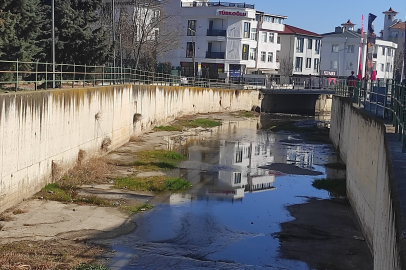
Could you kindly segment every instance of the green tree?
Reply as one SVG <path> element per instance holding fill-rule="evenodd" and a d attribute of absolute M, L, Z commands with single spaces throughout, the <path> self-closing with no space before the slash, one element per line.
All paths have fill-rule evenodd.
<path fill-rule="evenodd" d="M 98 21 L 100 20 L 98 11 L 100 10 L 101 0 L 55 0 L 55 19 L 56 51 L 56 63 L 63 63 L 87 65 L 98 65 L 106 63 L 111 54 L 107 31 L 103 27 L 99 26 Z M 42 36 L 41 42 L 44 52 L 50 52 L 41 54 L 41 60 L 50 62 L 52 61 L 51 46 L 52 42 L 51 37 L 51 29 L 47 26 L 43 26 L 43 34 L 48 34 L 49 38 Z M 46 14 L 47 25 L 51 25 L 51 0 L 41 0 L 43 5 L 43 9 Z"/>
<path fill-rule="evenodd" d="M 1 60 L 5 60 L 16 61 L 17 59 L 21 61 L 33 61 L 40 49 L 37 45 L 37 38 L 40 33 L 40 29 L 42 24 L 42 15 L 39 9 L 40 0 L 4 0 L 0 2 L 1 15 L 0 16 L 0 30 L 2 37 L 0 37 L 0 50 Z M 0 62 L 0 70 L 14 70 L 16 65 L 12 63 Z M 3 73 L 0 77 L 4 80 L 10 79 L 12 74 L 7 75 Z M 30 68 L 30 65 L 22 65 L 18 68 L 26 70 Z"/>

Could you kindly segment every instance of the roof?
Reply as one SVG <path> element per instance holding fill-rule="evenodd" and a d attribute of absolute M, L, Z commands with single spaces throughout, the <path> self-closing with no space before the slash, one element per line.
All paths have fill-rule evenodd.
<path fill-rule="evenodd" d="M 404 22 L 397 22 L 397 23 L 391 26 L 390 28 L 393 29 L 401 30 L 405 30 L 406 23 Z"/>
<path fill-rule="evenodd" d="M 354 25 L 356 24 L 352 23 L 350 19 L 347 21 L 348 22 L 341 24 L 344 25 Z"/>
<path fill-rule="evenodd" d="M 277 32 L 280 34 L 289 34 L 302 35 L 307 36 L 322 37 L 322 35 L 312 32 L 299 28 L 289 25 L 285 24 L 285 30 L 283 31 Z"/>
<path fill-rule="evenodd" d="M 339 37 L 356 38 L 361 38 L 361 33 L 356 32 L 356 31 L 347 30 L 343 32 L 333 32 L 322 34 L 323 37 L 327 36 L 332 37 Z"/>
<path fill-rule="evenodd" d="M 390 9 L 387 11 L 382 12 L 385 13 L 397 13 L 399 12 L 394 11 L 391 6 Z"/>

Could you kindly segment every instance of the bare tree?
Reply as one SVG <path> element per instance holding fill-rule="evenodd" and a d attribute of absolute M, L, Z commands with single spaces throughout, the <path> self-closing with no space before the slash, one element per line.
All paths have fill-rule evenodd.
<path fill-rule="evenodd" d="M 279 74 L 281 78 L 281 83 L 287 83 L 289 82 L 289 78 L 287 78 L 293 74 L 294 67 L 293 62 L 293 61 L 291 57 L 286 56 L 286 57 L 281 58 L 279 62 L 280 66 L 279 67 Z"/>
<path fill-rule="evenodd" d="M 164 55 L 178 46 L 180 32 L 173 22 L 178 17 L 173 13 L 167 12 L 166 3 L 162 1 L 152 0 L 115 0 L 116 4 L 114 19 L 116 31 L 115 30 L 116 41 L 119 40 L 119 36 L 121 35 L 123 57 L 127 65 L 131 65 L 135 69 L 140 68 L 142 69 L 153 70 L 155 66 L 158 57 Z M 111 23 L 111 10 L 109 14 L 111 7 L 111 1 L 106 0 L 104 7 L 104 11 L 109 15 L 104 17 L 105 24 Z M 118 44 L 114 47 L 118 50 Z M 171 29 L 167 29 L 170 24 Z"/>

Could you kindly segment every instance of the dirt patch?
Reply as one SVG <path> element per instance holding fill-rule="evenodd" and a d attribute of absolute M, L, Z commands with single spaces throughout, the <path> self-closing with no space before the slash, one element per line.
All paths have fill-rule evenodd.
<path fill-rule="evenodd" d="M 351 269 L 366 270 L 373 269 L 373 260 L 367 245 L 357 224 L 356 218 L 347 199 L 338 199 L 324 200 L 310 199 L 308 203 L 288 206 L 287 208 L 295 220 L 281 224 L 282 230 L 275 235 L 280 241 L 280 251 L 282 257 L 306 262 L 313 269 L 321 269 L 344 270 Z"/>

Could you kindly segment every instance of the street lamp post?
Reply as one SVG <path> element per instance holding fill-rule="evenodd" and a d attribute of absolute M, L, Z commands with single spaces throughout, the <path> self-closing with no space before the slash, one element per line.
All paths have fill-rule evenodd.
<path fill-rule="evenodd" d="M 189 26 L 188 30 L 192 33 L 194 34 L 191 35 L 192 39 L 192 54 L 193 70 L 193 76 L 195 79 L 196 74 L 195 65 L 195 45 L 193 37 L 194 35 L 195 37 L 196 31 L 192 29 Z"/>
<path fill-rule="evenodd" d="M 52 64 L 53 68 L 52 79 L 52 83 L 54 89 L 55 87 L 55 0 L 52 0 Z M 61 84 L 62 82 L 62 77 L 61 79 Z"/>

